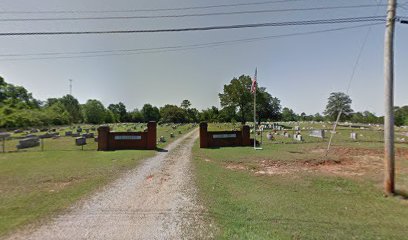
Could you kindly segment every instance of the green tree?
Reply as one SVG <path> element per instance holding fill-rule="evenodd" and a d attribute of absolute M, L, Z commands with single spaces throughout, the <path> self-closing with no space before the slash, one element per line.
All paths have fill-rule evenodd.
<path fill-rule="evenodd" d="M 168 104 L 163 107 L 160 108 L 161 121 L 163 122 L 170 123 L 183 123 L 187 122 L 186 113 L 185 115 L 185 110 L 175 105 L 170 105 Z"/>
<path fill-rule="evenodd" d="M 85 122 L 95 124 L 100 124 L 105 122 L 105 120 L 107 112 L 105 108 L 101 102 L 97 100 L 91 99 L 90 99 L 82 106 Z"/>
<path fill-rule="evenodd" d="M 282 109 L 281 118 L 282 116 L 282 121 L 296 121 L 298 120 L 298 116 L 297 115 L 293 110 L 286 107 Z"/>
<path fill-rule="evenodd" d="M 195 108 L 187 108 L 189 109 L 185 110 L 187 115 L 187 122 L 194 123 L 196 123 L 200 121 L 200 115 L 199 111 Z"/>
<path fill-rule="evenodd" d="M 191 106 L 191 102 L 188 100 L 183 100 L 181 104 L 181 108 L 186 109 L 186 110 Z"/>
<path fill-rule="evenodd" d="M 75 123 L 79 123 L 83 121 L 83 118 L 81 106 L 78 100 L 74 97 L 71 95 L 70 94 L 63 96 L 60 100 L 61 102 L 64 106 L 70 117 L 70 122 Z"/>
<path fill-rule="evenodd" d="M 0 77 L 0 106 L 5 105 L 7 105 L 13 108 L 24 109 L 28 109 L 26 108 L 32 109 L 36 108 L 36 109 L 40 108 L 40 101 L 36 99 L 33 98 L 32 94 L 27 91 L 24 87 L 18 86 L 14 86 L 16 85 L 6 83 L 4 79 Z"/>
<path fill-rule="evenodd" d="M 248 114 L 251 110 L 252 99 L 252 95 L 250 91 L 252 83 L 251 77 L 243 75 L 238 78 L 232 79 L 229 84 L 224 85 L 223 92 L 219 94 L 220 102 L 222 107 L 229 107 L 233 108 L 238 109 L 238 113 L 240 118 L 239 120 L 244 124 L 248 119 Z"/>
<path fill-rule="evenodd" d="M 128 120 L 128 116 L 127 112 L 126 107 L 122 102 L 117 103 L 119 104 L 111 104 L 108 106 L 108 110 L 112 112 L 113 116 L 112 116 L 116 121 L 121 122 L 125 122 Z"/>
<path fill-rule="evenodd" d="M 200 119 L 201 121 L 212 122 L 217 122 L 219 121 L 218 116 L 219 118 L 219 111 L 217 107 L 213 106 L 212 107 L 204 110 L 203 109 L 200 115 Z"/>
<path fill-rule="evenodd" d="M 160 119 L 160 111 L 157 107 L 153 106 L 150 104 L 144 104 L 144 105 L 141 111 L 143 115 L 144 122 L 155 121 L 159 121 Z"/>
<path fill-rule="evenodd" d="M 234 107 L 223 107 L 219 112 L 218 117 L 218 121 L 221 122 L 236 122 L 237 117 L 236 112 L 236 108 Z"/>
<path fill-rule="evenodd" d="M 324 117 L 319 113 L 317 113 L 313 116 L 313 120 L 315 121 L 319 121 L 318 122 L 324 121 Z"/>
<path fill-rule="evenodd" d="M 257 119 L 259 124 L 263 121 L 271 120 L 274 121 L 278 120 L 280 116 L 280 112 L 281 108 L 280 101 L 278 98 L 273 97 L 268 93 L 264 87 L 259 87 L 261 88 L 257 88 L 256 102 L 257 108 L 256 107 L 257 116 L 258 114 Z"/>
<path fill-rule="evenodd" d="M 62 102 L 61 102 L 58 101 L 53 104 L 45 109 L 45 112 L 47 116 L 49 119 L 47 122 L 50 124 L 55 125 L 61 125 L 68 124 L 71 122 L 71 118 L 70 115 L 66 109 Z"/>
<path fill-rule="evenodd" d="M 129 113 L 131 121 L 132 122 L 144 122 L 143 113 L 137 109 L 134 109 L 133 111 Z"/>
<path fill-rule="evenodd" d="M 398 106 L 394 108 L 394 111 L 395 125 L 400 126 L 404 125 L 407 126 L 408 126 L 408 106 L 398 107 Z"/>
<path fill-rule="evenodd" d="M 342 114 L 340 120 L 344 120 L 348 119 L 350 115 L 353 111 L 351 107 L 352 100 L 351 99 L 347 94 L 340 92 L 333 92 L 328 99 L 328 102 L 326 106 L 326 111 L 325 109 L 324 113 L 330 120 L 334 121 L 336 120 L 339 113 L 341 110 Z"/>

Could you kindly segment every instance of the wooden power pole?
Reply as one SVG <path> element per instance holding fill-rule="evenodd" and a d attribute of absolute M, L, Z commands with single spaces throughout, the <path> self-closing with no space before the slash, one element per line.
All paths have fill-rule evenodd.
<path fill-rule="evenodd" d="M 388 0 L 386 27 L 385 36 L 384 59 L 384 68 L 385 90 L 384 135 L 384 162 L 385 166 L 384 185 L 386 195 L 393 195 L 395 191 L 395 165 L 394 142 L 394 71 L 394 54 L 393 50 L 394 46 L 394 38 L 395 26 L 396 10 L 397 0 Z"/>

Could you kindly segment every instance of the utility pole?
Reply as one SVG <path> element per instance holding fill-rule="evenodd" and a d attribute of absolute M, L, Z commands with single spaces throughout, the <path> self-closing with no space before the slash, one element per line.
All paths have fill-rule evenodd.
<path fill-rule="evenodd" d="M 69 88 L 69 93 L 72 97 L 72 81 L 74 80 L 70 79 L 69 80 L 70 83 Z"/>
<path fill-rule="evenodd" d="M 384 174 L 384 188 L 386 195 L 392 195 L 395 191 L 395 163 L 394 140 L 394 69 L 394 51 L 393 53 L 394 43 L 395 21 L 397 0 L 388 0 L 386 27 L 385 36 L 384 59 L 384 69 L 385 91 L 385 104 L 384 127 L 384 163 L 385 167 Z"/>

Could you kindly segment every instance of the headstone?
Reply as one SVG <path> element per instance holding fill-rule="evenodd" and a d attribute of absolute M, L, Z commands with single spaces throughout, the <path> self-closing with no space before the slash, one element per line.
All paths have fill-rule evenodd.
<path fill-rule="evenodd" d="M 0 132 L 0 139 L 5 139 L 10 137 L 12 135 L 10 133 L 6 132 Z"/>
<path fill-rule="evenodd" d="M 170 133 L 170 137 L 172 138 L 176 137 L 174 135 L 174 133 Z"/>
<path fill-rule="evenodd" d="M 160 141 L 161 142 L 165 142 L 166 141 L 164 137 L 165 136 L 160 136 L 159 142 Z"/>
<path fill-rule="evenodd" d="M 272 134 L 271 133 L 267 133 L 267 135 L 266 135 L 268 140 L 273 140 L 274 138 Z"/>
<path fill-rule="evenodd" d="M 301 134 L 296 134 L 293 136 L 294 140 L 299 141 L 303 141 L 303 138 Z"/>
<path fill-rule="evenodd" d="M 72 132 L 71 137 L 79 137 L 81 135 L 78 133 L 73 133 Z"/>
<path fill-rule="evenodd" d="M 88 138 L 94 138 L 94 133 L 86 133 L 81 135 L 83 136 L 81 137 Z"/>
<path fill-rule="evenodd" d="M 75 139 L 75 143 L 77 146 L 81 146 L 86 145 L 86 138 L 82 137 L 79 137 Z"/>
<path fill-rule="evenodd" d="M 72 135 L 72 131 L 66 131 L 65 134 L 65 136 L 71 136 Z"/>
<path fill-rule="evenodd" d="M 81 133 L 82 132 L 82 128 L 78 127 L 80 128 L 77 128 L 76 132 L 77 130 L 77 133 Z"/>
<path fill-rule="evenodd" d="M 39 138 L 51 138 L 60 134 L 55 133 L 46 133 L 41 135 L 40 134 Z"/>
<path fill-rule="evenodd" d="M 299 126 L 295 126 L 294 129 L 295 131 L 299 131 L 300 129 L 300 127 Z"/>
<path fill-rule="evenodd" d="M 37 129 L 32 129 L 31 128 L 30 133 L 36 133 L 40 131 Z"/>
<path fill-rule="evenodd" d="M 320 138 L 324 138 L 325 136 L 325 131 L 323 130 L 317 129 L 319 130 L 311 130 L 309 136 L 314 137 Z"/>
<path fill-rule="evenodd" d="M 21 139 L 19 142 L 18 146 L 17 144 L 17 149 L 21 149 L 35 147 L 40 145 L 40 142 L 38 137 L 31 137 L 29 138 Z"/>
<path fill-rule="evenodd" d="M 14 133 L 22 133 L 24 131 L 20 129 L 16 129 L 15 131 L 14 129 Z"/>
<path fill-rule="evenodd" d="M 358 138 L 358 134 L 355 132 L 351 132 L 350 137 L 352 140 L 357 140 Z"/>

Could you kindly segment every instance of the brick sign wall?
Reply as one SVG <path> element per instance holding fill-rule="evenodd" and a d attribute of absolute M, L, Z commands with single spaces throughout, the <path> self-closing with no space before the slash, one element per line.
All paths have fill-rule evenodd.
<path fill-rule="evenodd" d="M 250 133 L 249 126 L 243 126 L 241 131 L 217 131 L 211 132 L 207 131 L 208 125 L 207 123 L 200 123 L 200 148 L 218 147 L 231 146 L 251 146 Z"/>
<path fill-rule="evenodd" d="M 107 126 L 103 126 L 98 128 L 98 150 L 101 151 L 124 150 L 127 149 L 143 149 L 152 150 L 156 149 L 156 129 L 157 127 L 156 122 L 149 122 L 147 126 L 147 132 L 110 132 L 110 128 Z"/>

